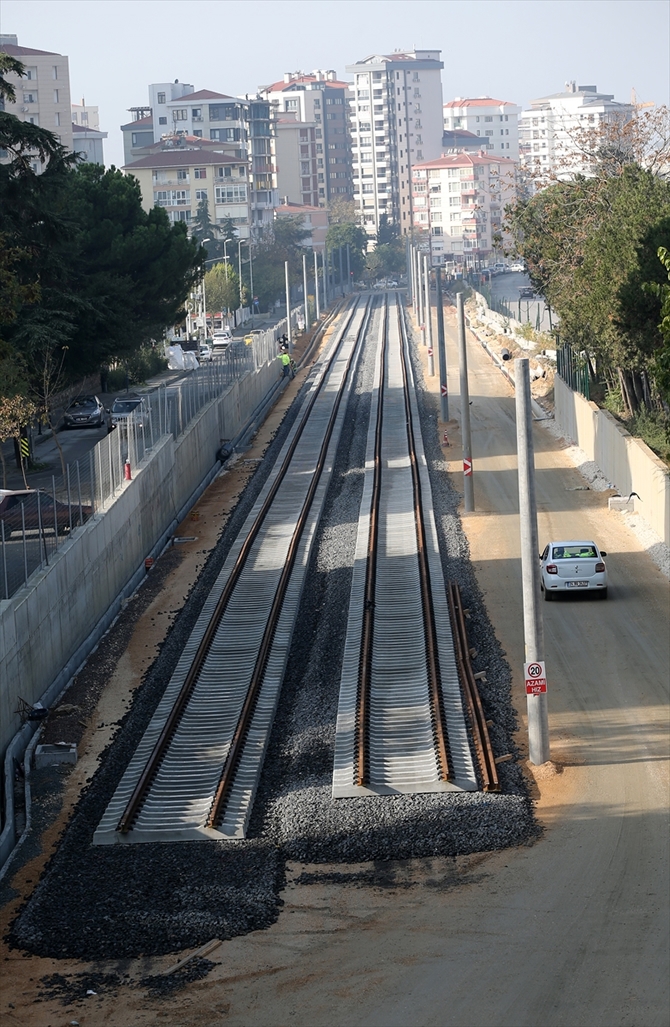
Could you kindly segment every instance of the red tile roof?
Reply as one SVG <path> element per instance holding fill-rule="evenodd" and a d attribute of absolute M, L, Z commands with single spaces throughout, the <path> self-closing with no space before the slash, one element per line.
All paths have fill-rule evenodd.
<path fill-rule="evenodd" d="M 290 91 L 295 85 L 302 84 L 316 83 L 321 87 L 327 88 L 327 87 L 340 89 L 344 88 L 348 88 L 353 84 L 347 82 L 318 79 L 314 76 L 310 75 L 304 75 L 287 82 L 281 81 L 265 86 L 261 87 L 263 92 Z"/>
<path fill-rule="evenodd" d="M 177 167 L 193 167 L 207 165 L 246 164 L 246 161 L 218 152 L 214 153 L 192 149 L 175 149 L 146 156 L 123 167 L 123 170 L 131 171 L 135 169 L 155 169 Z"/>
<path fill-rule="evenodd" d="M 473 106 L 474 107 L 487 107 L 516 106 L 512 102 L 504 101 L 489 97 L 480 97 L 476 98 L 459 98 L 444 104 L 444 108 L 456 108 Z"/>
<path fill-rule="evenodd" d="M 52 52 L 29 48 L 12 44 L 0 44 L 0 51 L 4 52 L 9 55 L 18 57 L 23 56 L 39 55 L 62 56 L 62 55 Z"/>
<path fill-rule="evenodd" d="M 493 163 L 500 164 L 514 165 L 518 163 L 510 158 L 485 154 L 481 152 L 477 154 L 462 152 L 462 153 L 446 155 L 430 161 L 425 161 L 413 165 L 413 170 L 420 169 L 459 167 L 463 166 L 489 164 Z"/>
<path fill-rule="evenodd" d="M 199 100 L 213 100 L 217 99 L 224 100 L 236 100 L 238 99 L 227 94 L 223 94 L 209 90 L 203 89 L 167 102 L 172 103 L 178 103 L 185 102 L 190 103 Z"/>
<path fill-rule="evenodd" d="M 121 130 L 128 129 L 138 127 L 148 127 L 153 126 L 153 116 L 149 116 L 129 123 L 121 126 Z"/>
<path fill-rule="evenodd" d="M 287 204 L 282 204 L 275 208 L 276 213 L 290 213 L 295 214 L 306 213 L 314 211 L 325 211 L 325 208 L 316 207 L 311 205 L 301 204 L 290 202 Z"/>

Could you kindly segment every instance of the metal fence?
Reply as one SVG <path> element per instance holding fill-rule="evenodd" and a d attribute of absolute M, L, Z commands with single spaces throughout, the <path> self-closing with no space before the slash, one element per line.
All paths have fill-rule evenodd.
<path fill-rule="evenodd" d="M 577 352 L 568 345 L 564 345 L 557 349 L 556 355 L 557 363 L 557 372 L 569 387 L 574 391 L 581 393 L 586 399 L 590 399 L 590 387 L 589 370 L 585 355 Z"/>
<path fill-rule="evenodd" d="M 82 459 L 66 465 L 64 475 L 53 475 L 50 486 L 12 497 L 0 523 L 0 598 L 8 599 L 24 585 L 32 574 L 48 565 L 59 547 L 94 514 L 101 512 L 123 486 L 126 460 L 134 471 L 161 438 L 171 434 L 176 441 L 206 405 L 223 394 L 234 381 L 258 370 L 277 356 L 277 339 L 287 330 L 285 320 L 270 329 L 248 335 L 245 340 L 235 340 L 223 353 L 172 383 L 141 393 L 141 405 Z M 292 311 L 292 322 L 296 323 L 303 313 L 301 308 Z"/>

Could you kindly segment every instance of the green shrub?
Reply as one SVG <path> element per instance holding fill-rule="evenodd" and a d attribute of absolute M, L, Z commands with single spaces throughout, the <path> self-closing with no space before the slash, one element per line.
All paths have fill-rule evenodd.
<path fill-rule="evenodd" d="M 663 411 L 652 411 L 640 410 L 626 425 L 627 429 L 632 435 L 641 439 L 666 463 L 670 463 L 670 418 Z"/>
<path fill-rule="evenodd" d="M 126 387 L 126 375 L 128 384 L 132 386 L 142 384 L 148 379 L 167 369 L 167 361 L 156 347 L 144 347 L 131 356 L 123 365 L 109 371 L 107 386 L 108 391 L 120 391 Z"/>

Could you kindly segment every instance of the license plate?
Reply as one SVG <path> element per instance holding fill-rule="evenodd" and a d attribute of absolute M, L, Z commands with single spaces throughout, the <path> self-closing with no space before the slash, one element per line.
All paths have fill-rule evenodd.
<path fill-rule="evenodd" d="M 569 581 L 565 584 L 567 588 L 588 588 L 588 581 Z"/>

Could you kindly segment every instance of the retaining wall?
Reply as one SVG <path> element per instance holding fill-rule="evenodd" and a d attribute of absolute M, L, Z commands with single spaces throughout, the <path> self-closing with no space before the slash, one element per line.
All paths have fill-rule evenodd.
<path fill-rule="evenodd" d="M 635 509 L 666 544 L 670 546 L 670 474 L 666 466 L 644 442 L 631 436 L 621 424 L 611 415 L 569 388 L 557 374 L 554 381 L 555 399 L 555 420 L 567 437 L 574 441 L 601 470 L 624 497 L 635 491 L 641 499 L 634 499 Z"/>
<path fill-rule="evenodd" d="M 278 367 L 273 362 L 231 385 L 230 390 L 204 407 L 176 442 L 170 434 L 162 438 L 134 471 L 134 476 L 111 501 L 74 534 L 55 554 L 49 566 L 31 576 L 28 585 L 0 605 L 0 755 L 22 724 L 17 709 L 19 696 L 34 706 L 87 639 L 163 537 L 215 464 L 221 439 L 235 439 L 278 378 Z"/>

